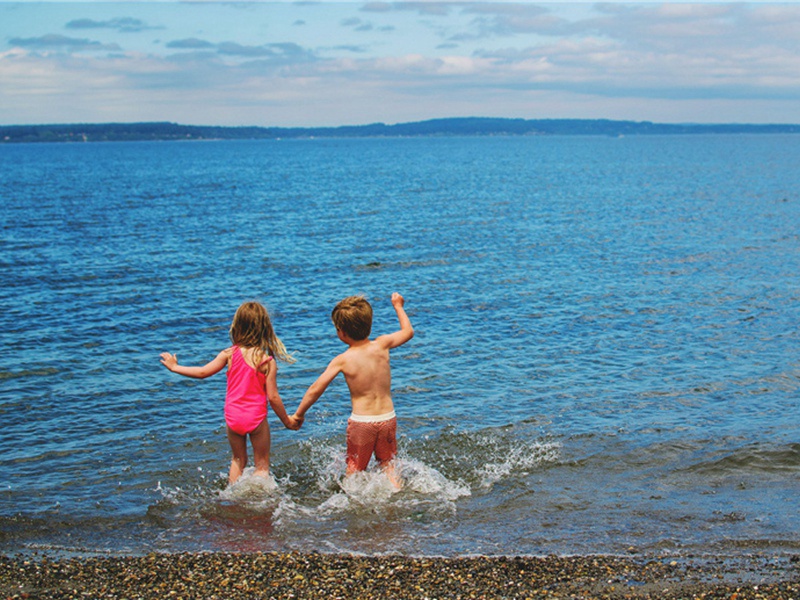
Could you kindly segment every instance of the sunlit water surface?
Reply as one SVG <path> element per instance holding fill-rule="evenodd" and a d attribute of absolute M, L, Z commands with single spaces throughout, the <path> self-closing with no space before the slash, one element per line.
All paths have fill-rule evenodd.
<path fill-rule="evenodd" d="M 450 138 L 33 145 L 0 146 L 0 423 L 0 551 L 139 554 L 151 551 L 306 550 L 426 555 L 648 552 L 656 554 L 798 552 L 800 465 L 798 318 L 800 251 L 800 136 L 754 136 Z M 174 351 L 185 364 L 203 364 L 228 345 L 227 328 L 239 302 L 256 297 L 269 305 L 277 331 L 298 362 L 280 367 L 278 386 L 290 411 L 333 356 L 343 349 L 329 320 L 330 309 L 343 296 L 364 292 L 374 304 L 376 335 L 397 327 L 389 296 L 401 291 L 416 331 L 415 339 L 393 352 L 394 398 L 399 417 L 400 469 L 406 485 L 397 493 L 376 470 L 344 480 L 344 430 L 350 406 L 344 381 L 337 380 L 311 411 L 301 432 L 287 432 L 271 414 L 273 480 L 246 476 L 231 489 L 225 484 L 229 453 L 223 422 L 224 374 L 201 382 L 173 376 L 159 364 L 159 352 Z"/>

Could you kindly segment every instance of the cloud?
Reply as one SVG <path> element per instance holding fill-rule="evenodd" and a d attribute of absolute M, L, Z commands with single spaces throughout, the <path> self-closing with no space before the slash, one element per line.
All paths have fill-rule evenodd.
<path fill-rule="evenodd" d="M 476 52 L 476 56 L 490 62 L 494 69 L 484 75 L 496 85 L 513 89 L 547 89 L 589 93 L 607 97 L 630 97 L 679 99 L 696 98 L 780 98 L 800 96 L 800 83 L 795 76 L 800 70 L 800 57 L 796 53 L 750 48 L 721 48 L 715 52 L 696 53 L 641 51 L 620 41 L 600 38 L 586 38 L 579 40 L 562 39 L 550 44 L 522 49 L 507 48 L 502 50 Z"/>
<path fill-rule="evenodd" d="M 196 38 L 188 38 L 184 39 L 176 40 L 166 43 L 166 47 L 172 49 L 184 49 L 188 50 L 209 49 L 214 48 L 217 46 L 210 42 Z"/>
<path fill-rule="evenodd" d="M 173 25 L 163 43 L 146 39 L 138 49 L 118 56 L 98 51 L 119 50 L 117 45 L 53 34 L 10 39 L 13 48 L 0 56 L 0 114 L 14 114 L 13 121 L 133 119 L 190 121 L 205 124 L 295 124 L 304 125 L 413 120 L 437 116 L 477 115 L 536 116 L 668 120 L 681 113 L 683 120 L 730 119 L 737 105 L 748 111 L 733 120 L 797 122 L 800 103 L 800 6 L 783 4 L 674 3 L 542 4 L 488 2 L 400 3 L 365 3 L 359 12 L 344 2 L 324 19 L 308 8 L 303 27 L 289 27 L 298 14 L 287 13 L 281 29 L 266 20 L 246 31 L 243 27 L 193 21 L 184 28 Z M 123 19 L 97 20 L 77 19 L 69 22 L 70 31 L 138 26 Z M 157 3 L 141 13 L 140 25 L 167 17 L 169 13 L 151 12 Z M 381 40 L 381 25 L 397 26 L 404 34 Z M 186 90 L 202 91 L 189 108 Z M 716 105 L 730 112 L 713 112 Z"/>
<path fill-rule="evenodd" d="M 448 0 L 439 2 L 427 2 L 423 1 L 413 2 L 368 2 L 361 6 L 360 10 L 365 12 L 384 13 L 395 11 L 411 11 L 416 12 L 421 15 L 438 16 L 445 16 L 451 13 L 452 10 L 466 3 L 467 2 L 451 2 Z"/>
<path fill-rule="evenodd" d="M 157 29 L 163 29 L 159 27 L 148 26 L 145 22 L 139 19 L 130 17 L 121 17 L 103 21 L 97 21 L 87 18 L 76 19 L 68 22 L 65 27 L 68 29 L 113 29 L 120 32 L 131 33 Z"/>
<path fill-rule="evenodd" d="M 362 20 L 358 18 L 349 18 L 343 19 L 340 23 L 341 27 L 350 28 L 357 32 L 368 32 L 374 30 L 375 26 L 370 22 Z M 387 30 L 387 28 L 380 28 L 383 30 Z"/>
<path fill-rule="evenodd" d="M 333 49 L 342 51 L 355 53 L 360 54 L 364 54 L 367 52 L 367 48 L 363 46 L 353 45 L 340 45 L 338 46 L 334 46 Z"/>
<path fill-rule="evenodd" d="M 224 42 L 217 45 L 218 52 L 223 55 L 249 57 L 257 57 L 274 56 L 276 51 L 263 46 L 247 46 L 232 42 Z"/>
<path fill-rule="evenodd" d="M 273 64 L 282 64 L 303 63 L 316 60 L 316 54 L 295 43 L 277 43 L 258 45 L 245 45 L 230 41 L 215 43 L 197 38 L 188 38 L 172 41 L 166 44 L 168 49 L 191 51 L 191 57 L 184 56 L 175 60 L 199 60 L 205 57 L 219 56 L 250 59 L 269 59 Z M 216 52 L 206 52 L 216 50 Z"/>
<path fill-rule="evenodd" d="M 618 40 L 632 47 L 669 52 L 678 51 L 691 54 L 714 51 L 740 50 L 744 48 L 779 45 L 797 52 L 800 48 L 797 31 L 800 26 L 800 5 L 776 4 L 765 6 L 753 4 L 677 4 L 651 5 L 604 4 L 597 6 L 598 16 L 578 23 L 576 27 Z"/>
<path fill-rule="evenodd" d="M 88 51 L 118 51 L 122 49 L 116 44 L 105 44 L 87 39 L 72 38 L 57 34 L 47 34 L 39 37 L 27 38 L 13 38 L 9 40 L 9 45 L 26 48 L 42 50 L 63 50 L 71 52 Z"/>
<path fill-rule="evenodd" d="M 531 4 L 522 2 L 472 2 L 445 1 L 441 2 L 372 2 L 363 5 L 360 10 L 364 12 L 380 13 L 399 12 L 414 12 L 423 17 L 434 17 L 426 22 L 426 26 L 437 31 L 445 43 L 456 42 L 465 42 L 530 34 L 551 35 L 564 35 L 572 32 L 572 25 L 568 20 L 555 14 L 550 5 Z M 444 17 L 458 17 L 453 19 L 448 19 Z"/>
<path fill-rule="evenodd" d="M 451 36 L 455 40 L 478 39 L 492 37 L 502 37 L 518 35 L 533 34 L 554 36 L 572 34 L 574 29 L 568 20 L 557 16 L 549 9 L 541 6 L 517 3 L 501 4 L 476 3 L 466 5 L 463 9 L 463 14 L 473 16 L 470 25 L 472 30 Z"/>
<path fill-rule="evenodd" d="M 250 57 L 254 58 L 261 57 L 267 57 L 284 64 L 291 63 L 303 63 L 317 59 L 314 53 L 294 43 L 280 43 L 266 44 L 258 46 L 245 46 L 230 42 L 224 42 L 217 45 L 217 49 L 220 54 L 232 56 Z"/>
<path fill-rule="evenodd" d="M 316 60 L 316 56 L 314 52 L 295 43 L 288 43 L 276 43 L 265 45 L 269 48 L 274 51 L 274 54 L 294 61 L 303 63 Z"/>
<path fill-rule="evenodd" d="M 733 81 L 712 83 L 718 87 L 710 91 L 698 85 L 714 64 L 682 65 L 677 56 L 672 63 L 649 64 L 608 41 L 579 42 L 563 40 L 542 48 L 486 52 L 479 56 L 452 56 L 436 58 L 413 54 L 376 58 L 298 60 L 309 55 L 309 50 L 289 46 L 269 48 L 278 54 L 241 63 L 226 61 L 227 56 L 216 52 L 178 54 L 165 57 L 139 55 L 115 58 L 22 55 L 23 49 L 6 58 L 0 55 L 0 79 L 9 92 L 0 95 L 0 109 L 40 105 L 39 112 L 27 118 L 31 121 L 171 120 L 199 124 L 263 124 L 332 125 L 378 121 L 393 122 L 441 116 L 476 115 L 532 117 L 536 115 L 652 119 L 647 107 L 674 102 L 708 103 L 734 91 L 746 102 L 767 98 L 777 109 L 782 98 L 796 99 L 799 92 L 765 87 L 736 85 Z M 665 81 L 657 82 L 652 75 L 636 79 L 654 68 L 663 68 Z M 190 107 L 186 105 L 186 91 L 203 92 Z M 67 118 L 41 112 L 43 105 L 65 112 Z M 692 73 L 692 77 L 677 79 L 679 68 Z M 551 98 L 549 108 L 541 108 L 538 98 Z M 792 64 L 780 67 L 789 75 Z M 319 108 L 320 99 L 324 99 L 325 111 Z M 625 62 L 628 75 L 618 66 Z M 55 104 L 46 99 L 59 97 Z"/>

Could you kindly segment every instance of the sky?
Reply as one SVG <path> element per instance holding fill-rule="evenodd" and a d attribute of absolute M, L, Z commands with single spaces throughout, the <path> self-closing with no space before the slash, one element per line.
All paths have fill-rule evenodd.
<path fill-rule="evenodd" d="M 668 123 L 800 123 L 800 2 L 702 3 L 619 2 L 577 3 L 420 1 L 416 2 L 250 2 L 64 2 L 0 2 L 0 124 L 88 123 L 166 121 L 189 125 L 309 127 L 408 122 L 450 117 L 565 118 L 635 120 Z"/>

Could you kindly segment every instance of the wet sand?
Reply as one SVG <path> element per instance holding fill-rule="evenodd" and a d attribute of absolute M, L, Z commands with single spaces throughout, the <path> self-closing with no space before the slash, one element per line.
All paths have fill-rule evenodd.
<path fill-rule="evenodd" d="M 418 558 L 399 556 L 367 557 L 341 554 L 265 553 L 200 553 L 196 554 L 154 554 L 138 557 L 49 558 L 45 556 L 0 557 L 0 598 L 83 599 L 213 599 L 228 600 L 266 598 L 327 599 L 346 599 L 573 598 L 635 598 L 683 599 L 696 598 L 738 600 L 765 598 L 800 600 L 800 557 L 694 558 L 685 559 L 593 556 L 571 557 L 508 557 Z"/>

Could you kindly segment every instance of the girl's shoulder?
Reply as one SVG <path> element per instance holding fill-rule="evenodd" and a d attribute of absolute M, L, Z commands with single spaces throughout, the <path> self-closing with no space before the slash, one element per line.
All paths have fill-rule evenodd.
<path fill-rule="evenodd" d="M 235 346 L 231 346 L 223 350 L 219 353 L 218 358 L 222 357 L 223 358 L 227 361 L 230 367 L 230 363 Z"/>
<path fill-rule="evenodd" d="M 266 355 L 261 348 L 255 347 L 239 347 L 243 356 L 248 364 L 260 371 L 265 372 L 268 370 L 263 368 L 275 359 L 270 355 Z M 234 346 L 231 348 L 235 348 L 238 346 Z"/>

